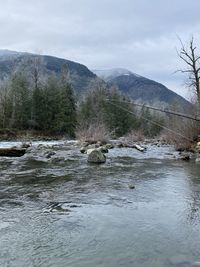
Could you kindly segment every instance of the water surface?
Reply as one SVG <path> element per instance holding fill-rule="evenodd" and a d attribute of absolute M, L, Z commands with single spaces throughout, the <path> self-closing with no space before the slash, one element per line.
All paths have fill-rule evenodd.
<path fill-rule="evenodd" d="M 134 149 L 123 148 L 110 150 L 106 164 L 100 165 L 92 165 L 87 163 L 87 156 L 80 153 L 78 147 L 72 142 L 45 142 L 41 144 L 35 142 L 31 150 L 21 158 L 0 158 L 0 266 L 19 267 L 35 266 L 48 267 L 62 267 L 66 266 L 83 267 L 91 267 L 98 266 L 113 267 L 120 266 L 149 267 L 192 266 L 192 263 L 200 261 L 200 165 L 190 162 L 185 162 L 175 159 L 176 154 L 171 147 L 165 147 L 149 146 L 146 153 L 142 153 Z M 9 147 L 11 143 L 1 143 L 0 146 Z M 49 155 L 53 151 L 56 155 Z M 134 185 L 136 189 L 131 189 Z"/>

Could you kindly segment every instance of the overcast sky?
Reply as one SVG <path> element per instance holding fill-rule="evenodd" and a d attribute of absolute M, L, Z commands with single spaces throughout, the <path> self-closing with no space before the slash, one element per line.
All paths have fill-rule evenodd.
<path fill-rule="evenodd" d="M 134 72 L 160 82 L 164 84 L 168 87 L 185 96 L 187 91 L 184 84 L 185 77 L 180 74 L 173 74 L 179 68 L 181 63 L 177 55 L 176 48 L 180 47 L 177 35 L 181 37 L 185 43 L 194 35 L 196 42 L 200 44 L 200 0 L 110 0 L 7 0 L 1 1 L 0 10 L 0 34 L 1 38 L 0 49 L 6 49 L 52 55 L 76 61 L 86 65 L 91 69 L 106 69 L 118 67 L 126 68 Z"/>

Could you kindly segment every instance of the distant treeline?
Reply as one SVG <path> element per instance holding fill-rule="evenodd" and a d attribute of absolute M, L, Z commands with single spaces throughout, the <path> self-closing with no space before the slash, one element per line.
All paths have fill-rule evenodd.
<path fill-rule="evenodd" d="M 105 85 L 96 83 L 90 91 L 88 91 L 85 97 L 81 102 L 78 108 L 77 116 L 79 124 L 83 125 L 88 126 L 92 124 L 100 123 L 105 126 L 114 137 L 124 136 L 125 135 L 133 130 L 140 130 L 145 136 L 152 137 L 159 134 L 162 127 L 158 126 L 163 124 L 163 119 L 154 114 L 151 113 L 147 108 L 137 109 L 131 104 L 131 99 L 127 96 L 121 95 L 119 91 L 114 87 L 108 89 Z M 152 124 L 152 121 L 157 122 L 157 124 Z"/>
<path fill-rule="evenodd" d="M 15 131 L 27 131 L 32 130 L 51 135 L 67 135 L 71 137 L 75 137 L 77 128 L 86 128 L 97 122 L 102 124 L 116 137 L 124 135 L 134 129 L 142 131 L 146 136 L 156 136 L 162 128 L 151 123 L 150 120 L 155 120 L 161 124 L 163 123 L 161 119 L 152 115 L 148 109 L 144 108 L 140 111 L 136 110 L 130 102 L 129 98 L 121 95 L 116 88 L 108 88 L 104 83 L 98 82 L 92 85 L 85 95 L 82 100 L 76 101 L 74 96 L 73 89 L 67 77 L 63 74 L 62 77 L 52 76 L 43 82 L 39 82 L 36 74 L 32 82 L 21 72 L 17 72 L 8 80 L 1 85 L 0 92 L 0 129 L 7 129 Z"/>
<path fill-rule="evenodd" d="M 15 73 L 12 78 L 5 83 L 0 90 L 0 128 L 3 129 L 28 130 L 37 130 L 41 132 L 53 134 L 62 134 L 66 133 L 71 136 L 74 136 L 76 124 L 76 113 L 75 102 L 72 88 L 68 82 L 64 79 L 59 79 L 55 77 L 51 77 L 46 81 L 42 83 L 35 83 L 34 87 L 22 73 Z"/>

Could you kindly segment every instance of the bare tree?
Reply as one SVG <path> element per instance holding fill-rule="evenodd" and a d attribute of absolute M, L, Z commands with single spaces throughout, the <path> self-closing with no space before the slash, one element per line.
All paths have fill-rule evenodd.
<path fill-rule="evenodd" d="M 178 52 L 179 57 L 183 60 L 186 66 L 185 69 L 181 70 L 179 70 L 183 73 L 188 73 L 189 77 L 189 81 L 188 83 L 191 88 L 193 88 L 196 95 L 199 106 L 200 106 L 200 56 L 197 51 L 197 48 L 194 43 L 194 39 L 193 36 L 189 42 L 189 46 L 187 47 L 183 44 L 182 40 L 179 38 L 181 44 L 181 48 L 179 54 Z"/>

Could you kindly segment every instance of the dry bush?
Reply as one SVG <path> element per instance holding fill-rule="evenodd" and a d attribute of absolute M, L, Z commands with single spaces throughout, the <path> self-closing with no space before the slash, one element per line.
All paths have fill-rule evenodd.
<path fill-rule="evenodd" d="M 128 133 L 125 137 L 125 139 L 129 142 L 140 142 L 145 140 L 145 138 L 144 134 L 142 130 L 132 130 L 132 131 Z"/>
<path fill-rule="evenodd" d="M 178 151 L 189 150 L 191 149 L 194 144 L 193 139 L 200 134 L 200 126 L 198 122 L 191 121 L 184 119 L 176 119 L 176 121 L 171 123 L 169 123 L 168 128 L 170 129 L 169 131 L 165 130 L 162 133 L 162 139 L 166 141 L 168 143 L 173 144 Z"/>
<path fill-rule="evenodd" d="M 82 125 L 79 126 L 76 132 L 76 138 L 81 141 L 86 141 L 91 143 L 95 143 L 99 141 L 100 141 L 105 143 L 109 141 L 110 137 L 110 133 L 106 127 L 104 123 L 95 122 L 95 123 L 86 124 Z"/>

